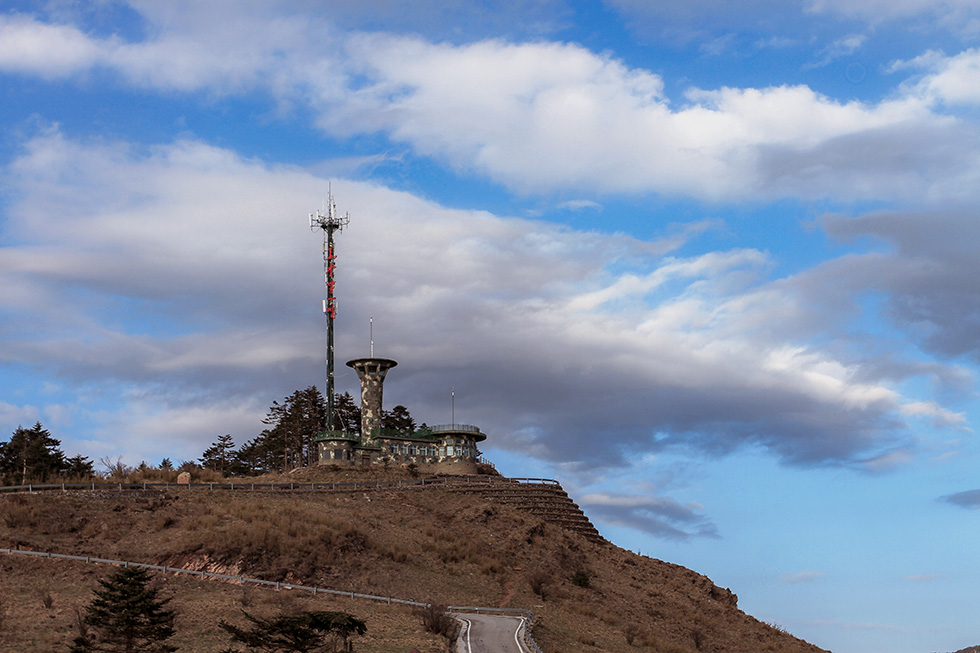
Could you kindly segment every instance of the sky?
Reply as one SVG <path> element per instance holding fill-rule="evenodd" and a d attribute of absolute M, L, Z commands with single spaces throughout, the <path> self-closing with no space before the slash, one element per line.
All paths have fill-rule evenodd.
<path fill-rule="evenodd" d="M 130 463 L 193 460 L 222 433 L 242 443 L 258 434 L 271 402 L 324 380 L 322 239 L 307 222 L 331 192 L 351 223 L 337 237 L 337 390 L 357 393 L 356 377 L 342 362 L 369 354 L 371 318 L 376 354 L 399 361 L 386 380 L 385 404 L 404 404 L 421 423 L 475 423 L 488 435 L 482 450 L 506 476 L 557 478 L 608 539 L 625 548 L 695 569 L 738 594 L 742 610 L 837 653 L 931 653 L 978 645 L 980 486 L 978 371 L 980 340 L 980 5 L 974 0 L 642 0 L 190 1 L 7 2 L 0 3 L 0 435 L 40 421 L 70 454 Z"/>

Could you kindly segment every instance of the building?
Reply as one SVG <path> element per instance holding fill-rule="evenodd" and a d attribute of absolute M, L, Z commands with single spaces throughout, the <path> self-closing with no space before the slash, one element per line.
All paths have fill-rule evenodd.
<path fill-rule="evenodd" d="M 392 359 L 370 357 L 351 360 L 346 363 L 357 372 L 361 386 L 361 435 L 336 431 L 323 431 L 316 438 L 318 464 L 359 465 L 436 465 L 443 471 L 455 473 L 475 473 L 480 454 L 477 444 L 487 438 L 476 426 L 460 424 L 440 425 L 423 428 L 411 433 L 399 433 L 386 430 L 381 426 L 383 383 L 388 371 L 398 364 Z"/>

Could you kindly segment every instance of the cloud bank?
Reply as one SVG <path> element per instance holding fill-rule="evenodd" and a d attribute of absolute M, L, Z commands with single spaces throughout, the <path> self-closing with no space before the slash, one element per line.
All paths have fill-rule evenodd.
<path fill-rule="evenodd" d="M 412 406 L 421 419 L 438 423 L 445 389 L 454 386 L 471 419 L 491 432 L 493 445 L 563 463 L 592 467 L 622 463 L 629 452 L 687 446 L 717 455 L 753 443 L 794 464 L 856 463 L 908 445 L 904 431 L 911 418 L 957 426 L 963 419 L 931 401 L 903 395 L 893 382 L 893 371 L 809 342 L 825 333 L 826 325 L 810 318 L 816 301 L 823 316 L 847 310 L 847 301 L 823 298 L 800 278 L 766 280 L 769 256 L 751 249 L 720 250 L 682 257 L 676 250 L 701 232 L 695 228 L 655 243 L 575 230 L 551 223 L 447 208 L 375 184 L 337 180 L 334 192 L 357 211 L 351 228 L 342 235 L 338 285 L 342 298 L 338 340 L 340 357 L 361 355 L 367 316 L 374 316 L 380 351 L 403 362 L 389 382 L 391 400 Z M 177 438 L 193 439 L 238 411 L 240 428 L 302 379 L 315 384 L 322 374 L 319 249 L 301 217 L 320 200 L 327 182 L 299 168 L 266 165 L 199 142 L 183 141 L 148 149 L 69 140 L 55 129 L 32 139 L 6 172 L 18 199 L 8 213 L 2 269 L 4 339 L 0 360 L 47 369 L 57 377 L 113 385 L 132 394 L 132 414 L 115 417 L 120 433 L 147 433 L 153 419 L 164 419 Z M 203 420 L 165 417 L 176 409 L 210 415 Z M 624 506 L 596 505 L 611 515 Z M 655 513 L 664 507 L 632 507 Z"/>

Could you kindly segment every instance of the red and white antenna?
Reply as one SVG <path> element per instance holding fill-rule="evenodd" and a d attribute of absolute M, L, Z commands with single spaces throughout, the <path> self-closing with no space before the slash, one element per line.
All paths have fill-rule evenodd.
<path fill-rule="evenodd" d="M 331 188 L 328 184 L 328 196 L 326 209 L 309 214 L 309 223 L 312 231 L 321 230 L 323 234 L 323 254 L 326 295 L 323 301 L 323 311 L 325 315 L 327 332 L 326 340 L 326 368 L 327 430 L 333 430 L 334 412 L 334 321 L 337 311 L 335 289 L 336 257 L 333 232 L 342 230 L 349 224 L 350 216 L 348 212 L 338 217 Z"/>

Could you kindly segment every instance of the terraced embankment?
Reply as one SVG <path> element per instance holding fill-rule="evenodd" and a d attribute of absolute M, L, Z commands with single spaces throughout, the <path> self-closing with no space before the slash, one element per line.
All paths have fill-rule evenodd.
<path fill-rule="evenodd" d="M 603 540 L 595 527 L 581 509 L 567 494 L 557 481 L 542 479 L 516 479 L 496 478 L 486 483 L 474 484 L 448 485 L 447 489 L 452 492 L 476 495 L 496 503 L 511 505 L 564 528 L 581 534 L 595 540 Z"/>

